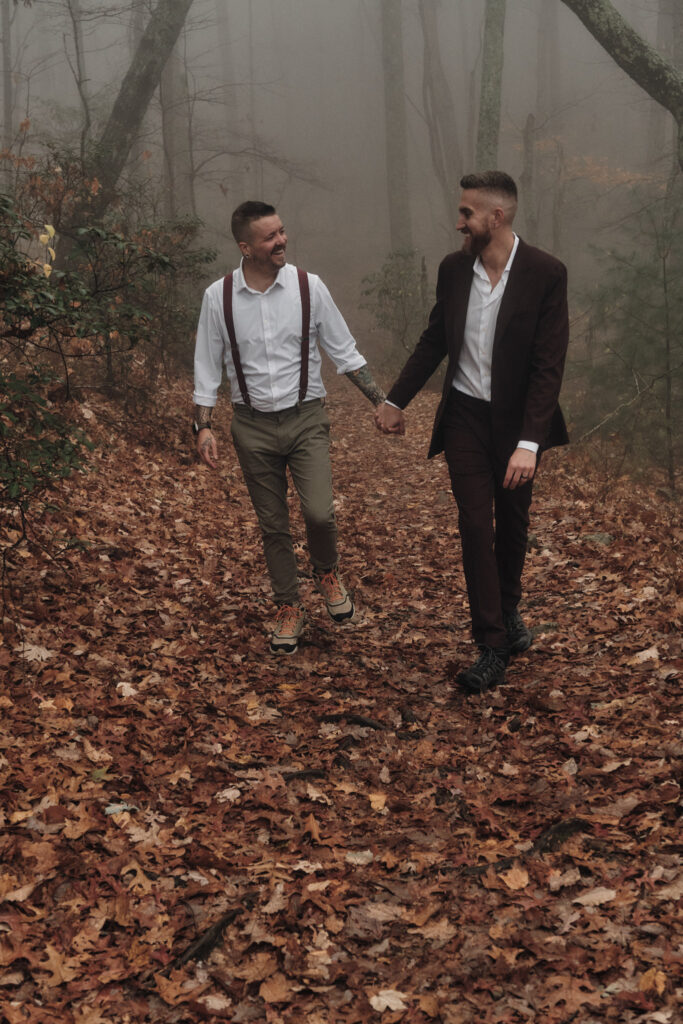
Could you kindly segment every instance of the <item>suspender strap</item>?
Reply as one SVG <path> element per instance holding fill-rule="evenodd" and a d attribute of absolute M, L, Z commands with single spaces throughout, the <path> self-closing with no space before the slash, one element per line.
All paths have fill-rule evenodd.
<path fill-rule="evenodd" d="M 247 407 L 251 407 L 251 402 L 248 393 L 236 339 L 232 307 L 232 292 L 233 276 L 231 272 L 224 277 L 223 286 L 223 303 L 224 317 L 231 345 L 231 352 L 240 391 L 243 401 Z"/>
<path fill-rule="evenodd" d="M 302 307 L 301 358 L 299 392 L 298 400 L 299 404 L 304 400 L 308 385 L 309 343 L 310 319 L 310 292 L 308 276 L 304 270 L 297 268 L 298 280 Z M 232 308 L 232 292 L 233 276 L 231 272 L 223 278 L 223 305 L 224 317 L 230 341 L 232 358 L 242 399 L 246 406 L 251 407 L 251 401 L 249 397 L 236 338 Z"/>
<path fill-rule="evenodd" d="M 307 272 L 297 267 L 302 309 L 301 367 L 300 366 L 299 404 L 303 402 L 308 386 L 309 340 L 310 316 L 310 292 Z"/>

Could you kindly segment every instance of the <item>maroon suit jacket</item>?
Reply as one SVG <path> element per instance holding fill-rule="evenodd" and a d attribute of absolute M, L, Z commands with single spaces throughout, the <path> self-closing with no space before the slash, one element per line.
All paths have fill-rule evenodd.
<path fill-rule="evenodd" d="M 564 264 L 520 239 L 502 299 L 496 325 L 492 358 L 491 405 L 494 434 L 509 455 L 520 440 L 536 441 L 542 449 L 569 443 L 566 425 L 558 403 L 568 340 L 567 276 Z M 463 341 L 466 316 L 475 258 L 463 252 L 454 252 L 445 257 L 439 268 L 435 304 L 430 315 L 428 325 L 388 395 L 388 400 L 403 409 L 423 386 L 445 357 L 448 361 L 442 397 L 436 414 L 428 458 L 443 450 L 442 418 L 450 395 Z"/>

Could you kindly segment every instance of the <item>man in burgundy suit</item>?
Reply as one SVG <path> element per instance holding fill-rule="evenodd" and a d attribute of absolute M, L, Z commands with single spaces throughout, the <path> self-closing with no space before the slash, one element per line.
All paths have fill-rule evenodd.
<path fill-rule="evenodd" d="M 403 410 L 446 357 L 448 361 L 442 397 L 435 418 L 429 458 L 444 450 L 459 514 L 459 525 L 474 640 L 480 652 L 475 664 L 458 674 L 457 682 L 468 693 L 482 693 L 503 681 L 508 658 L 529 648 L 533 636 L 520 616 L 521 578 L 526 552 L 532 484 L 542 450 L 569 442 L 565 424 L 558 402 L 568 341 L 567 270 L 557 259 L 523 242 L 511 229 L 518 201 L 515 182 L 504 172 L 493 171 L 463 176 L 457 228 L 464 236 L 462 249 L 445 257 L 439 268 L 435 303 L 424 333 L 374 418 L 383 433 L 405 433 Z"/>

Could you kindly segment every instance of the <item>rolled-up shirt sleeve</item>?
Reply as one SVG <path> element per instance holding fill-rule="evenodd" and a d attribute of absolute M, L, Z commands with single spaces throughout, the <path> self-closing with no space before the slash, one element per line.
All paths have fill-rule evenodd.
<path fill-rule="evenodd" d="M 194 364 L 194 378 L 195 388 L 192 401 L 199 406 L 212 407 L 216 405 L 218 389 L 221 383 L 224 354 L 224 339 L 219 309 L 209 287 L 204 293 L 197 331 Z"/>
<path fill-rule="evenodd" d="M 322 347 L 336 365 L 338 374 L 343 374 L 357 369 L 366 364 L 366 360 L 357 349 L 356 343 L 342 315 L 336 306 L 327 287 L 319 278 L 314 278 L 313 295 L 313 314 L 319 341 Z"/>

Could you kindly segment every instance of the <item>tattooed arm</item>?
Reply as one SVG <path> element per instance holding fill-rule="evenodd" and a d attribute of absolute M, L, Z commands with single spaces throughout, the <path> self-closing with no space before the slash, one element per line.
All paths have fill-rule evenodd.
<path fill-rule="evenodd" d="M 375 382 L 366 363 L 358 369 L 346 372 L 347 378 L 352 381 L 371 402 L 376 407 L 384 402 L 386 397 L 384 392 Z"/>
<path fill-rule="evenodd" d="M 196 449 L 201 461 L 214 469 L 217 467 L 217 459 L 218 455 L 216 442 L 211 429 L 211 417 L 213 409 L 209 407 L 195 405 L 195 421 L 198 428 Z"/>

